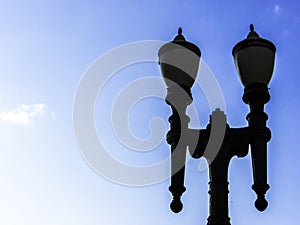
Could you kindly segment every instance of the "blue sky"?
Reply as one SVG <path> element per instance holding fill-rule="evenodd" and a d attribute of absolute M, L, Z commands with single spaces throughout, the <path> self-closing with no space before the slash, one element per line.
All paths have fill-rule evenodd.
<path fill-rule="evenodd" d="M 208 215 L 208 170 L 199 171 L 199 161 L 189 160 L 186 171 L 186 191 L 183 198 L 184 210 L 175 216 L 169 209 L 170 195 L 168 191 L 169 180 L 146 187 L 128 187 L 111 182 L 95 173 L 82 157 L 75 140 L 72 119 L 74 97 L 81 80 L 90 65 L 99 57 L 114 48 L 132 42 L 146 40 L 172 41 L 180 25 L 186 39 L 198 45 L 202 53 L 202 58 L 213 72 L 223 92 L 229 124 L 234 127 L 245 126 L 248 107 L 241 100 L 243 89 L 235 70 L 231 53 L 232 47 L 239 41 L 245 38 L 249 30 L 249 24 L 253 23 L 259 35 L 270 40 L 277 46 L 274 76 L 270 84 L 271 101 L 266 105 L 266 111 L 269 115 L 268 125 L 272 131 L 272 138 L 268 146 L 269 175 L 268 180 L 271 188 L 267 194 L 269 206 L 265 213 L 258 212 L 253 205 L 255 194 L 251 189 L 252 177 L 250 157 L 232 160 L 229 177 L 230 185 L 229 207 L 232 224 L 249 225 L 293 223 L 300 220 L 298 211 L 300 178 L 299 149 L 297 142 L 300 127 L 299 116 L 299 72 L 300 6 L 296 1 L 183 1 L 111 1 L 0 1 L 0 173 L 0 223 L 10 225 L 54 224 L 58 225 L 107 224 L 111 225 L 170 224 L 204 224 Z M 110 101 L 120 88 L 139 78 L 151 75 L 159 77 L 159 69 L 156 63 L 126 67 L 110 79 L 102 96 L 103 104 L 99 101 L 95 109 L 95 119 L 98 132 L 111 154 L 128 163 L 146 165 L 169 156 L 169 146 L 163 141 L 158 148 L 148 153 L 141 153 L 128 150 L 111 136 L 110 118 L 100 118 L 103 113 L 109 113 Z M 132 109 L 129 119 L 133 133 L 142 138 L 149 136 L 148 123 L 153 116 L 161 118 L 166 124 L 170 111 L 162 99 L 151 98 L 140 102 Z M 199 87 L 192 90 L 199 113 L 200 127 L 206 126 L 209 110 L 207 102 Z"/>

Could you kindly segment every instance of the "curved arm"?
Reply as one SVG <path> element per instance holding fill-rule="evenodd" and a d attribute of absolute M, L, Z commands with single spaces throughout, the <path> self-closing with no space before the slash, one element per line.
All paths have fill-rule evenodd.
<path fill-rule="evenodd" d="M 196 159 L 201 158 L 204 154 L 209 138 L 210 134 L 210 129 L 199 129 L 201 130 L 195 129 L 189 129 L 188 132 L 189 132 L 188 137 L 188 142 L 189 152 L 191 156 L 192 157 Z M 192 144 L 195 143 L 196 141 L 196 144 Z"/>

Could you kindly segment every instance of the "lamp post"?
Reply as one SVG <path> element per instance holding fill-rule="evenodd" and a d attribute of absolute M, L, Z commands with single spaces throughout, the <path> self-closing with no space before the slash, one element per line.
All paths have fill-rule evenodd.
<path fill-rule="evenodd" d="M 232 156 L 244 157 L 248 154 L 249 144 L 251 148 L 251 153 L 253 173 L 253 182 L 252 189 L 256 192 L 257 198 L 254 206 L 260 211 L 264 211 L 268 204 L 265 198 L 265 194 L 269 187 L 267 183 L 267 143 L 271 137 L 271 133 L 266 124 L 268 117 L 264 110 L 264 105 L 269 101 L 270 97 L 268 90 L 268 85 L 272 77 L 276 49 L 273 43 L 260 37 L 254 30 L 252 23 L 246 39 L 236 44 L 232 51 L 237 71 L 244 87 L 243 101 L 250 106 L 250 112 L 247 116 L 248 127 L 232 128 L 226 123 L 226 115 L 218 109 L 212 113 L 210 122 L 206 128 L 198 130 L 188 128 L 189 118 L 185 113 L 188 105 L 193 101 L 191 90 L 197 75 L 201 54 L 200 49 L 194 44 L 186 41 L 180 27 L 177 35 L 173 41 L 162 46 L 158 52 L 160 65 L 163 78 L 167 87 L 166 103 L 172 108 L 172 114 L 169 119 L 170 129 L 167 135 L 167 141 L 171 146 L 171 184 L 169 189 L 173 197 L 170 207 L 173 212 L 177 213 L 182 210 L 181 196 L 186 189 L 184 183 L 186 154 L 187 148 L 193 158 L 205 157 L 209 164 L 210 207 L 208 221 L 208 225 L 230 225 L 230 219 L 228 213 L 228 167 Z M 213 130 L 214 123 L 225 123 L 224 130 L 219 148 L 206 148 Z"/>

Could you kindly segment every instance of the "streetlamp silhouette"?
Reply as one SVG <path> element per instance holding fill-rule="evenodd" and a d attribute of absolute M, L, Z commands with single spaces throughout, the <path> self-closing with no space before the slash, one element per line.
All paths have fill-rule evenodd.
<path fill-rule="evenodd" d="M 188 128 L 189 118 L 185 113 L 187 106 L 193 101 L 191 90 L 197 75 L 201 55 L 201 51 L 196 45 L 185 40 L 180 27 L 177 34 L 173 41 L 162 46 L 158 52 L 160 65 L 163 78 L 167 87 L 166 103 L 172 108 L 172 114 L 169 119 L 170 129 L 167 135 L 167 141 L 171 146 L 171 184 L 169 189 L 173 197 L 170 207 L 173 212 L 177 213 L 181 211 L 183 206 L 180 199 L 185 190 L 184 183 L 186 154 L 187 148 L 193 158 L 205 157 L 209 164 L 210 206 L 208 221 L 208 225 L 230 225 L 230 219 L 228 213 L 228 168 L 231 158 L 235 156 L 244 157 L 248 154 L 249 144 L 251 148 L 251 152 L 253 175 L 253 182 L 252 189 L 256 192 L 257 198 L 254 206 L 260 211 L 264 211 L 268 204 L 265 198 L 265 194 L 269 187 L 267 183 L 267 143 L 271 137 L 271 133 L 266 124 L 268 117 L 264 110 L 264 106 L 270 99 L 268 87 L 273 72 L 276 48 L 273 43 L 260 37 L 254 30 L 254 26 L 251 24 L 249 33 L 246 39 L 236 44 L 232 51 L 236 68 L 244 88 L 243 101 L 250 106 L 250 112 L 247 116 L 248 126 L 240 128 L 230 128 L 226 121 L 226 115 L 218 109 L 212 113 L 210 122 L 205 129 L 196 130 Z M 216 136 L 215 140 L 221 143 L 208 146 L 211 136 Z"/>

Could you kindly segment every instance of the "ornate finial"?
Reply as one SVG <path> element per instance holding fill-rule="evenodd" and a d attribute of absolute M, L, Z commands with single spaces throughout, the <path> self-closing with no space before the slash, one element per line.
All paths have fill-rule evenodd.
<path fill-rule="evenodd" d="M 182 34 L 182 29 L 183 28 L 179 27 L 177 36 L 174 38 L 173 42 L 186 42 L 186 41 L 183 35 Z"/>
<path fill-rule="evenodd" d="M 182 210 L 183 206 L 182 202 L 181 201 L 181 197 L 184 192 L 185 192 L 186 188 L 184 186 L 172 185 L 169 187 L 169 191 L 172 193 L 173 199 L 170 205 L 171 210 L 175 213 L 179 213 Z"/>
<path fill-rule="evenodd" d="M 262 196 L 258 196 L 258 197 L 255 202 L 255 207 L 258 209 L 256 210 L 263 211 L 267 208 L 268 204 L 267 200 L 265 199 L 264 195 Z"/>
<path fill-rule="evenodd" d="M 182 202 L 181 202 L 180 198 L 176 198 L 175 200 L 174 198 L 170 204 L 170 206 L 171 210 L 175 213 L 178 213 L 182 210 L 183 206 Z"/>
<path fill-rule="evenodd" d="M 254 30 L 254 25 L 252 24 L 250 24 L 250 31 L 248 35 L 247 34 L 247 39 L 258 39 L 259 37 L 259 36 Z"/>
<path fill-rule="evenodd" d="M 182 28 L 180 26 L 178 30 L 178 35 L 182 35 Z"/>

